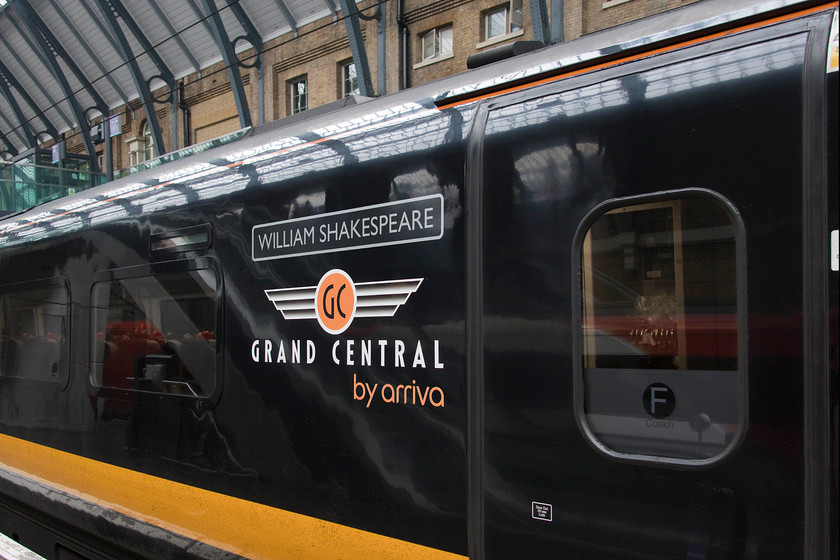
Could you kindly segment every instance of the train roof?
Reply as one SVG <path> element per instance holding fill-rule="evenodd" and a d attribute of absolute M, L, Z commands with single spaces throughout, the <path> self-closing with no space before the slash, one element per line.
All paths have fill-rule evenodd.
<path fill-rule="evenodd" d="M 185 186 L 240 165 L 264 161 L 324 139 L 346 137 L 369 129 L 431 114 L 452 106 L 463 105 L 547 78 L 555 77 L 633 55 L 755 22 L 825 4 L 819 1 L 775 0 L 705 0 L 556 45 L 547 47 L 424 85 L 411 88 L 379 98 L 357 98 L 337 102 L 251 129 L 240 140 L 186 158 L 180 159 L 62 198 L 45 203 L 18 214 L 0 218 L 0 245 L 15 245 L 77 229 L 108 219 L 102 209 L 114 205 L 125 206 L 142 202 L 145 195 Z M 103 220 L 90 219 L 97 212 L 103 215 Z"/>

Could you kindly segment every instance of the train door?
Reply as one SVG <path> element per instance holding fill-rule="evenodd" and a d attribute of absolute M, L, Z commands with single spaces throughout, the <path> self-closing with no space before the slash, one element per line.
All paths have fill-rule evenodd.
<path fill-rule="evenodd" d="M 827 371 L 809 369 L 804 340 L 803 267 L 811 266 L 803 253 L 807 169 L 803 155 L 815 147 L 803 132 L 811 111 L 802 90 L 814 77 L 811 50 L 820 41 L 823 68 L 828 16 L 751 31 L 495 99 L 478 111 L 483 134 L 474 135 L 468 208 L 479 209 L 468 223 L 473 325 L 467 333 L 472 351 L 470 506 L 475 558 L 799 558 L 825 519 L 807 521 L 813 471 L 805 435 L 814 423 L 828 423 L 826 409 L 804 415 L 807 388 L 826 382 Z"/>

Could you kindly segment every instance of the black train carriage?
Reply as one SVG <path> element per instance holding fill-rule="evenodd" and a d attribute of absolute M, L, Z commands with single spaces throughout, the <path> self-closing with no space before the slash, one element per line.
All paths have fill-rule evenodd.
<path fill-rule="evenodd" d="M 48 558 L 598 558 L 836 558 L 837 484 L 837 5 L 799 2 L 704 2 L 332 113 L 258 127 L 236 143 L 51 203 L 0 221 L 0 530 Z"/>

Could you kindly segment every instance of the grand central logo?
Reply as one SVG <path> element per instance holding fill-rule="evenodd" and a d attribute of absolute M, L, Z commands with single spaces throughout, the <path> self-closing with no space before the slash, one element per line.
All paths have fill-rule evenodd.
<path fill-rule="evenodd" d="M 283 315 L 286 320 L 316 320 L 326 332 L 336 335 L 345 331 L 356 317 L 392 317 L 397 311 L 419 287 L 423 279 L 411 279 L 358 283 L 354 283 L 348 273 L 339 269 L 332 269 L 325 274 L 316 286 L 265 290 L 266 296 Z"/>

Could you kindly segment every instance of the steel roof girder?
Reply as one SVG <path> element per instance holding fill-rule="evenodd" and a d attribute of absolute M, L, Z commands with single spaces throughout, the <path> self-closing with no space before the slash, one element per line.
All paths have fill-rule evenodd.
<path fill-rule="evenodd" d="M 158 70 L 163 81 L 174 91 L 176 86 L 174 75 L 152 45 L 142 30 L 120 0 L 97 0 L 97 2 L 106 2 L 112 10 L 122 19 L 131 31 L 135 38 L 140 44 L 145 54 L 151 58 Z M 117 23 L 115 17 L 113 22 Z"/>
<path fill-rule="evenodd" d="M 27 27 L 35 38 L 53 68 L 57 70 L 59 74 L 64 75 L 54 58 L 47 55 L 54 54 L 62 60 L 85 90 L 92 98 L 98 110 L 104 114 L 108 114 L 108 106 L 81 70 L 70 55 L 49 28 L 37 14 L 27 0 L 12 0 L 12 5 L 23 18 L 26 23 Z M 48 48 L 52 53 L 47 52 Z"/>
<path fill-rule="evenodd" d="M 564 0 L 551 0 L 551 19 L 550 23 L 551 39 L 552 44 L 561 43 L 565 41 L 563 28 L 564 20 Z"/>
<path fill-rule="evenodd" d="M 212 29 L 212 35 L 220 50 L 224 60 L 239 116 L 241 129 L 253 125 L 246 96 L 239 69 L 239 62 L 218 11 L 215 5 L 211 4 L 211 0 L 201 0 L 204 6 L 206 21 Z"/>
<path fill-rule="evenodd" d="M 26 64 L 20 57 L 19 53 L 12 47 L 4 36 L 0 34 L 0 42 L 8 49 L 12 56 L 18 64 L 24 71 L 57 113 L 65 123 L 68 128 L 72 128 L 73 124 L 70 119 L 47 90 L 41 80 L 37 79 L 30 68 L 30 64 Z M 20 28 L 18 23 L 15 19 L 10 17 L 9 20 L 21 35 L 45 67 L 48 65 L 43 59 L 43 55 L 38 48 L 33 45 L 30 38 Z M 45 112 L 43 117 L 46 119 Z"/>
<path fill-rule="evenodd" d="M 11 83 L 9 79 L 8 69 L 0 61 L 0 92 L 6 99 L 13 111 L 27 137 L 27 147 L 33 147 L 36 143 L 36 133 L 29 120 L 23 113 L 18 103 L 11 90 Z"/>
<path fill-rule="evenodd" d="M 13 73 L 0 60 L 0 75 L 4 77 L 10 88 L 14 88 L 30 109 L 42 122 L 46 128 L 45 131 L 56 141 L 58 141 L 59 135 L 57 130 L 50 121 L 46 119 L 43 113 L 25 88 L 19 82 Z M 11 91 L 8 91 L 9 95 L 11 95 Z M 37 140 L 37 134 L 35 139 Z"/>
<path fill-rule="evenodd" d="M 370 97 L 374 95 L 370 70 L 364 42 L 362 37 L 361 28 L 359 20 L 359 11 L 354 0 L 339 0 L 339 2 L 344 19 L 353 58 L 356 69 L 360 95 Z"/>
<path fill-rule="evenodd" d="M 330 11 L 334 19 L 334 20 L 338 18 L 337 8 L 334 0 L 324 0 L 324 2 L 327 7 Z"/>
<path fill-rule="evenodd" d="M 209 18 L 196 3 L 195 0 L 186 0 L 186 2 L 190 7 L 197 17 L 199 22 L 203 25 L 208 34 L 215 40 L 216 39 L 213 26 L 208 22 Z"/>
<path fill-rule="evenodd" d="M 275 4 L 282 14 L 284 18 L 290 26 L 296 39 L 298 36 L 297 24 L 296 20 L 286 4 L 283 0 L 275 0 Z"/>
<path fill-rule="evenodd" d="M 128 67 L 133 81 L 141 100 L 152 135 L 157 156 L 165 153 L 165 146 L 160 126 L 154 106 L 154 100 L 149 85 L 143 76 L 136 59 L 125 35 L 117 20 L 116 15 L 110 0 L 94 0 L 97 4 L 104 19 L 117 43 L 118 51 Z"/>
<path fill-rule="evenodd" d="M 124 104 L 129 105 L 128 97 L 113 77 L 111 72 L 107 70 L 97 55 L 93 52 L 88 43 L 81 35 L 76 27 L 57 2 L 57 0 L 49 0 L 55 10 L 60 13 L 71 31 L 86 51 L 99 70 L 120 97 Z M 97 26 L 116 51 L 117 46 L 114 40 L 107 31 L 106 28 L 84 0 L 80 0 L 79 3 L 85 10 L 90 18 Z"/>
<path fill-rule="evenodd" d="M 3 112 L 0 112 L 0 117 L 9 129 L 10 133 L 14 133 L 21 141 L 22 144 L 28 148 L 31 147 L 28 142 L 28 138 L 21 129 L 20 125 L 16 127 Z M 11 146 L 13 144 L 8 144 Z"/>
<path fill-rule="evenodd" d="M 177 43 L 181 49 L 185 57 L 187 58 L 195 73 L 200 75 L 201 71 L 200 64 L 190 50 L 182 38 L 180 34 L 172 25 L 166 15 L 155 0 L 146 0 L 147 4 L 152 8 L 161 24 L 165 26 L 167 30 Z"/>
<path fill-rule="evenodd" d="M 246 33 L 246 37 L 254 48 L 257 54 L 258 60 L 263 50 L 263 43 L 259 32 L 242 6 L 240 0 L 225 0 L 228 6 L 234 14 Z"/>
<path fill-rule="evenodd" d="M 3 151 L 10 153 L 13 157 L 18 155 L 18 151 L 15 147 L 1 131 L 0 134 L 0 140 L 6 145 L 7 149 Z"/>
<path fill-rule="evenodd" d="M 108 115 L 108 107 L 66 51 L 49 29 L 31 7 L 26 0 L 14 0 L 11 5 L 22 18 L 26 26 L 48 63 L 47 67 L 58 82 L 70 104 L 79 129 L 82 135 L 86 151 L 91 156 L 95 155 L 95 151 L 84 111 L 78 101 L 76 94 L 72 89 L 67 79 L 53 54 L 61 58 L 94 100 L 99 111 L 104 115 Z M 95 157 L 91 166 L 96 167 Z"/>
<path fill-rule="evenodd" d="M 550 41 L 549 25 L 547 8 L 545 0 L 529 0 L 531 18 L 533 33 L 533 39 L 547 45 Z"/>

